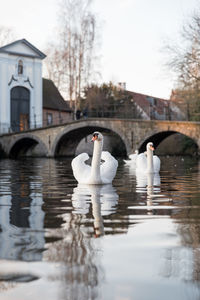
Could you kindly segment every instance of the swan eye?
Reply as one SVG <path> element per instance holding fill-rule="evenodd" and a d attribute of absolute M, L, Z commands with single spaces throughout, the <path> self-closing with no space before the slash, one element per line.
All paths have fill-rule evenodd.
<path fill-rule="evenodd" d="M 99 140 L 98 139 L 99 135 L 98 132 L 94 132 L 92 136 L 93 136 L 91 141 Z"/>

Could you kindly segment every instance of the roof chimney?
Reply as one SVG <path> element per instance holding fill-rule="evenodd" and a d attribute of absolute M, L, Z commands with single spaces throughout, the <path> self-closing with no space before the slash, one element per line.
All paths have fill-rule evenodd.
<path fill-rule="evenodd" d="M 118 83 L 119 89 L 124 90 L 126 90 L 126 82 L 120 82 Z"/>

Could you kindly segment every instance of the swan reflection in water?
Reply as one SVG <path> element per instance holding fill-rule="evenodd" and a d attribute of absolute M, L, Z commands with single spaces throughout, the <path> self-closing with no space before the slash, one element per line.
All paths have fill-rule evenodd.
<path fill-rule="evenodd" d="M 153 212 L 152 207 L 154 198 L 160 193 L 160 177 L 159 173 L 148 173 L 146 174 L 136 173 L 136 192 L 141 193 L 147 192 L 145 193 L 147 194 L 146 203 L 148 208 L 147 209 L 147 214 L 153 214 Z"/>
<path fill-rule="evenodd" d="M 146 189 L 147 187 L 147 193 L 149 189 L 149 193 L 156 193 L 160 192 L 160 183 L 161 185 L 160 177 L 159 173 L 145 173 L 147 174 L 137 172 L 135 173 L 136 179 L 136 191 L 139 192 L 144 192 L 144 188 Z"/>
<path fill-rule="evenodd" d="M 115 189 L 112 184 L 100 185 L 90 185 L 78 184 L 76 188 L 74 188 L 72 196 L 72 204 L 74 208 L 74 213 L 81 214 L 88 214 L 91 204 L 92 206 L 92 213 L 94 220 L 94 227 L 95 237 L 98 237 L 104 235 L 104 229 L 103 220 L 102 216 L 107 216 L 115 212 L 119 197 Z"/>

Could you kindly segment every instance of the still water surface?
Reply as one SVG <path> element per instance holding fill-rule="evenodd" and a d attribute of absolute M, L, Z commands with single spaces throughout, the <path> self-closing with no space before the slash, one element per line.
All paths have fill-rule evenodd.
<path fill-rule="evenodd" d="M 33 300 L 37 299 L 60 300 L 88 300 L 92 299 L 111 300 L 170 300 L 195 300 L 200 299 L 200 161 L 191 158 L 171 157 L 162 157 L 160 176 L 154 178 L 136 177 L 132 169 L 120 162 L 116 177 L 112 185 L 96 186 L 79 186 L 73 177 L 69 159 L 58 159 L 0 160 L 0 300 Z"/>

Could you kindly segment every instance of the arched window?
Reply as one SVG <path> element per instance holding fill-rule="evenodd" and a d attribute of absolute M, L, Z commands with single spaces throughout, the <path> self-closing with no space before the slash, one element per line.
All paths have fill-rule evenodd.
<path fill-rule="evenodd" d="M 24 61 L 20 60 L 18 62 L 18 75 L 22 75 L 23 73 L 23 62 Z"/>

